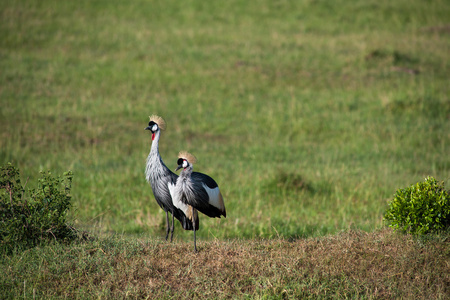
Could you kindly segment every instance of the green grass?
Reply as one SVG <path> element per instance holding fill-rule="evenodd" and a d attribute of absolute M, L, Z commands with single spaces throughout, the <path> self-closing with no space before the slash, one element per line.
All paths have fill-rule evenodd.
<path fill-rule="evenodd" d="M 151 142 L 148 133 L 143 130 L 150 114 L 157 113 L 165 118 L 168 126 L 161 139 L 160 150 L 167 165 L 173 169 L 179 150 L 188 150 L 200 159 L 195 170 L 210 174 L 218 182 L 225 198 L 228 218 L 219 221 L 201 217 L 200 238 L 309 237 L 355 228 L 369 231 L 382 227 L 382 215 L 394 191 L 430 176 L 446 181 L 450 178 L 450 89 L 448 83 L 450 64 L 450 43 L 448 27 L 449 4 L 445 1 L 333 1 L 299 1 L 292 3 L 281 1 L 228 1 L 224 3 L 193 1 L 135 1 L 128 3 L 117 1 L 5 1 L 1 3 L 0 41 L 1 163 L 14 162 L 32 183 L 42 169 L 58 173 L 71 169 L 74 173 L 73 192 L 76 227 L 124 234 L 147 233 L 151 236 L 163 236 L 165 219 L 144 179 L 144 166 Z M 190 239 L 192 235 L 177 224 L 175 238 Z"/>

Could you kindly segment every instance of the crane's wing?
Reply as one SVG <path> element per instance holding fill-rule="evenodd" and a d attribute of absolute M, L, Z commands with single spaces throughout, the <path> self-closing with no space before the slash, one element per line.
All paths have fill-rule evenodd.
<path fill-rule="evenodd" d="M 216 182 L 209 176 L 203 173 L 193 172 L 191 176 L 192 182 L 195 186 L 196 201 L 198 205 L 195 206 L 199 211 L 211 217 L 221 217 L 222 214 L 226 218 L 226 211 L 222 195 Z"/>

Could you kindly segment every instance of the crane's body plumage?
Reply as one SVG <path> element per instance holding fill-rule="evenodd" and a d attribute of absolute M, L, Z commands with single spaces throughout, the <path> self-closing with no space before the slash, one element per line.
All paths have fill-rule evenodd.
<path fill-rule="evenodd" d="M 199 211 L 208 216 L 213 218 L 216 217 L 220 218 L 222 215 L 226 217 L 226 211 L 223 203 L 223 199 L 217 184 L 210 176 L 196 172 L 190 172 L 186 169 L 181 172 L 178 178 L 173 199 L 175 206 L 180 205 L 179 202 L 192 206 Z"/>
<path fill-rule="evenodd" d="M 171 241 L 173 237 L 174 225 L 173 217 L 177 218 L 180 222 L 185 230 L 193 230 L 193 224 L 190 218 L 188 218 L 186 214 L 190 211 L 188 207 L 182 208 L 178 208 L 173 205 L 171 191 L 174 190 L 178 176 L 167 168 L 162 159 L 159 153 L 159 139 L 162 130 L 158 128 L 154 133 L 149 123 L 148 130 L 152 130 L 152 143 L 150 152 L 147 158 L 145 171 L 146 179 L 150 184 L 155 198 L 158 204 L 166 213 L 166 219 L 167 225 L 166 238 L 167 240 L 169 231 L 171 231 Z M 172 227 L 169 228 L 168 212 L 172 213 Z"/>
<path fill-rule="evenodd" d="M 222 216 L 227 217 L 222 195 L 216 182 L 209 176 L 203 173 L 193 172 L 193 166 L 186 159 L 180 164 L 181 156 L 180 158 L 178 168 L 184 167 L 182 171 L 177 179 L 173 194 L 173 203 L 175 207 L 181 208 L 185 206 L 193 208 L 193 215 L 189 214 L 188 217 L 193 223 L 197 224 L 198 222 L 197 210 L 210 217 L 215 218 L 215 217 L 219 218 Z M 198 228 L 197 226 L 194 231 L 194 246 L 196 252 L 197 250 L 196 245 L 195 232 Z"/>

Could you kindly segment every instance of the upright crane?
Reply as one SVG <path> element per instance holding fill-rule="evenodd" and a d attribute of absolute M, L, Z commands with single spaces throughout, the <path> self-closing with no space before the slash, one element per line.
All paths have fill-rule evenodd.
<path fill-rule="evenodd" d="M 171 233 L 170 240 L 171 242 L 173 238 L 174 226 L 174 217 L 178 219 L 185 230 L 194 230 L 199 228 L 198 221 L 197 222 L 195 228 L 191 219 L 187 218 L 186 214 L 189 210 L 189 206 L 180 207 L 176 207 L 173 205 L 171 192 L 175 189 L 176 182 L 178 176 L 167 168 L 162 159 L 159 153 L 159 140 L 161 135 L 161 131 L 166 129 L 165 121 L 161 117 L 154 115 L 150 116 L 150 121 L 145 129 L 150 131 L 152 135 L 152 142 L 151 149 L 146 162 L 146 170 L 145 168 L 146 179 L 150 184 L 155 198 L 160 207 L 166 212 L 166 241 L 168 238 L 169 232 Z M 172 224 L 169 228 L 169 211 L 172 215 Z"/>

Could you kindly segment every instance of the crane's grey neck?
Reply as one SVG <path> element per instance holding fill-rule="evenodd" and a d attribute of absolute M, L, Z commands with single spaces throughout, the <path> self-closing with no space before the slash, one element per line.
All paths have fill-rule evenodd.
<path fill-rule="evenodd" d="M 157 179 L 168 175 L 170 171 L 164 163 L 159 153 L 159 145 L 160 131 L 155 132 L 155 137 L 152 143 L 150 152 L 147 158 L 146 172 L 146 178 L 148 182 L 153 182 Z"/>
<path fill-rule="evenodd" d="M 155 137 L 153 141 L 152 142 L 150 154 L 153 152 L 159 154 L 159 141 L 161 133 L 161 131 L 159 130 L 155 133 Z"/>
<path fill-rule="evenodd" d="M 183 170 L 180 174 L 180 177 L 185 178 L 190 177 L 193 171 L 193 167 L 190 163 L 189 166 L 184 169 Z"/>

